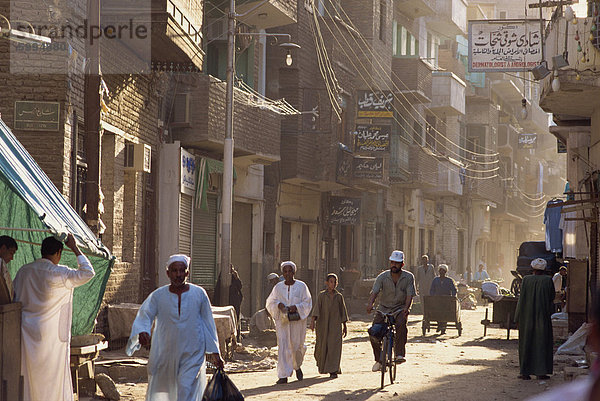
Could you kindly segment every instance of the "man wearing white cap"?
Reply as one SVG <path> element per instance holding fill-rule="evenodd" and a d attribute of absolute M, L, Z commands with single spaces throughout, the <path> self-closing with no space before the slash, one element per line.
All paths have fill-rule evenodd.
<path fill-rule="evenodd" d="M 223 361 L 220 356 L 217 333 L 209 298 L 203 288 L 186 282 L 189 271 L 190 258 L 185 255 L 177 254 L 170 257 L 166 266 L 166 273 L 172 283 L 159 288 L 152 292 L 141 306 L 137 314 L 125 352 L 130 356 L 142 346 L 151 347 L 148 363 L 148 383 L 146 401 L 201 401 L 206 384 L 206 375 L 205 358 L 217 367 L 223 367 Z M 150 334 L 154 322 L 154 333 Z"/>
<path fill-rule="evenodd" d="M 381 338 L 373 329 L 385 323 L 384 314 L 394 314 L 396 330 L 394 341 L 394 349 L 397 363 L 405 362 L 407 335 L 407 321 L 413 298 L 416 294 L 414 274 L 402 269 L 404 262 L 404 253 L 399 250 L 394 250 L 389 258 L 390 262 L 390 270 L 383 272 L 376 278 L 367 306 L 367 314 L 372 312 L 375 301 L 379 297 L 379 304 L 373 322 L 373 327 L 369 329 L 370 339 L 375 359 L 375 364 L 371 370 L 376 371 L 380 370 Z"/>
<path fill-rule="evenodd" d="M 281 262 L 281 269 L 285 280 L 277 283 L 274 287 L 266 302 L 266 308 L 275 321 L 278 347 L 278 358 L 277 369 L 278 379 L 277 384 L 285 384 L 295 371 L 298 380 L 303 380 L 303 373 L 301 367 L 306 349 L 305 340 L 307 325 L 307 320 L 312 308 L 312 300 L 310 292 L 306 284 L 294 278 L 296 271 L 296 263 L 289 261 Z"/>
<path fill-rule="evenodd" d="M 538 258 L 531 262 L 534 274 L 525 276 L 522 282 L 520 294 L 516 310 L 515 320 L 518 324 L 519 334 L 519 351 L 520 379 L 529 380 L 531 374 L 535 375 L 540 379 L 548 379 L 553 370 L 553 340 L 551 318 L 553 312 L 554 286 L 551 276 L 545 274 L 547 263 L 544 259 Z"/>

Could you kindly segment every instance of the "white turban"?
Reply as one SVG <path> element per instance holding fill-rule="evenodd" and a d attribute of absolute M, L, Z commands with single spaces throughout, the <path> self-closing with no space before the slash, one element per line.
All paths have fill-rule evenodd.
<path fill-rule="evenodd" d="M 276 273 L 271 273 L 267 276 L 267 280 L 279 280 L 279 275 Z"/>
<path fill-rule="evenodd" d="M 192 260 L 187 255 L 181 254 L 175 254 L 170 256 L 168 260 L 166 265 L 166 269 L 168 269 L 170 265 L 177 262 L 181 262 L 185 264 L 187 269 L 189 269 L 190 261 Z"/>
<path fill-rule="evenodd" d="M 448 271 L 448 266 L 445 264 L 440 264 L 438 267 L 438 269 L 442 269 L 446 271 L 447 273 Z"/>
<path fill-rule="evenodd" d="M 285 261 L 281 263 L 280 268 L 283 273 L 283 268 L 286 266 L 290 266 L 294 269 L 293 270 L 295 274 L 297 270 L 297 267 L 295 263 L 291 261 Z"/>
<path fill-rule="evenodd" d="M 531 266 L 533 269 L 540 270 L 545 270 L 547 266 L 547 261 L 541 258 L 536 258 L 531 262 Z"/>

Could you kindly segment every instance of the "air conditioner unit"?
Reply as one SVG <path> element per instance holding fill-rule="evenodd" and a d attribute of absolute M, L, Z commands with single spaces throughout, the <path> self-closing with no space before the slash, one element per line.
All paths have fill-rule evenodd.
<path fill-rule="evenodd" d="M 127 143 L 125 149 L 125 160 L 124 164 L 125 170 L 136 171 L 141 171 L 149 173 L 151 172 L 151 146 L 147 144 L 143 144 Z"/>
<path fill-rule="evenodd" d="M 187 93 L 180 93 L 175 95 L 174 99 L 172 120 L 171 123 L 176 124 L 190 124 L 190 95 Z"/>

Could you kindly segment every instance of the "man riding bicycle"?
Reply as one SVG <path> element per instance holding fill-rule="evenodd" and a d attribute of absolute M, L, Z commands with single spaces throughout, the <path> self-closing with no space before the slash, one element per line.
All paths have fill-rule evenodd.
<path fill-rule="evenodd" d="M 413 298 L 416 294 L 414 277 L 412 273 L 402 269 L 404 262 L 404 252 L 395 249 L 389 258 L 390 262 L 390 270 L 383 272 L 376 278 L 367 306 L 367 314 L 372 312 L 375 300 L 379 297 L 379 304 L 373 320 L 373 327 L 368 331 L 376 362 L 372 369 L 377 372 L 381 369 L 380 360 L 382 336 L 378 335 L 378 328 L 385 330 L 385 319 L 384 314 L 395 314 L 395 328 L 394 349 L 397 363 L 405 362 L 407 335 L 407 321 Z"/>

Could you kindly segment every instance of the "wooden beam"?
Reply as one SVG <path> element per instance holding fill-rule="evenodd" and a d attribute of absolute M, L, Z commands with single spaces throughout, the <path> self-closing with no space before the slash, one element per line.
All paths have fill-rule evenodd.
<path fill-rule="evenodd" d="M 569 0 L 565 0 L 563 1 L 545 1 L 541 3 L 541 7 L 545 8 L 554 7 L 562 5 L 569 5 L 573 4 L 573 2 Z M 540 4 L 538 3 L 533 3 L 528 5 L 529 8 L 540 8 Z"/>
<path fill-rule="evenodd" d="M 549 205 L 547 205 L 547 208 L 561 207 L 570 205 L 586 203 L 595 203 L 600 202 L 600 198 L 590 198 L 592 199 L 574 200 L 570 200 L 562 202 Z"/>
<path fill-rule="evenodd" d="M 587 204 L 575 206 L 567 207 L 563 207 L 561 211 L 561 214 L 563 214 L 571 212 L 580 211 L 590 209 L 598 208 L 598 204 L 597 203 L 593 203 L 591 204 Z"/>

